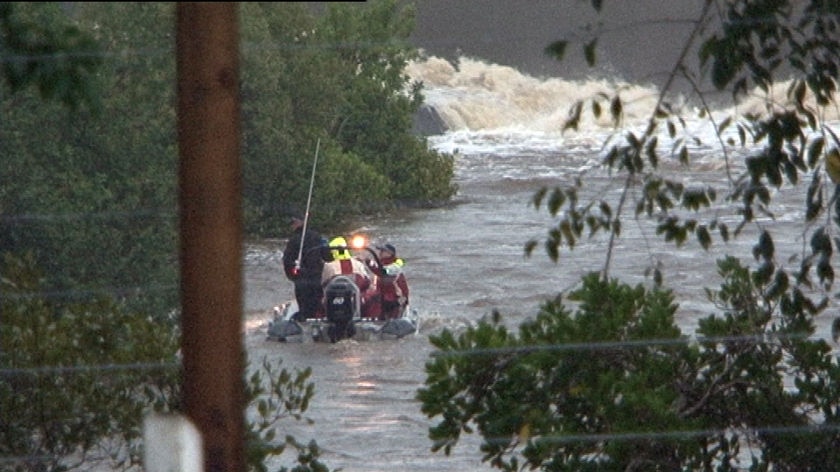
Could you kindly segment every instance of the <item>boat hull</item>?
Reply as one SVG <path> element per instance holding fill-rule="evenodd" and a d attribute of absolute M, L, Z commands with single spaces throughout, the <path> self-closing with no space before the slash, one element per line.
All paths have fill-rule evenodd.
<path fill-rule="evenodd" d="M 292 316 L 298 312 L 296 302 L 291 301 L 274 308 L 274 319 L 268 323 L 267 339 L 282 342 L 335 342 L 342 339 L 353 339 L 359 341 L 390 340 L 398 339 L 415 334 L 419 331 L 419 318 L 417 312 L 407 306 L 402 317 L 384 320 L 367 319 L 355 316 L 347 326 L 340 327 L 324 318 L 316 318 L 305 320 L 295 320 Z"/>

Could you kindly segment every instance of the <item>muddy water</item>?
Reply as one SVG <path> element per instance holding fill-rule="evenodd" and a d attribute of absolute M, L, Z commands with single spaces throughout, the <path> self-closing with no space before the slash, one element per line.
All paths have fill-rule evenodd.
<path fill-rule="evenodd" d="M 362 229 L 377 240 L 392 242 L 406 262 L 405 268 L 411 288 L 411 305 L 421 313 L 420 334 L 396 341 L 287 344 L 266 340 L 265 331 L 273 306 L 293 297 L 291 284 L 281 275 L 282 240 L 249 243 L 245 265 L 247 326 L 246 341 L 251 361 L 267 357 L 281 361 L 286 368 L 312 367 L 316 393 L 308 414 L 314 424 L 287 422 L 288 431 L 304 442 L 314 438 L 324 450 L 323 462 L 346 471 L 440 471 L 491 470 L 480 462 L 479 437 L 467 436 L 448 456 L 430 452 L 429 427 L 434 423 L 423 414 L 414 396 L 425 380 L 424 365 L 433 351 L 428 337 L 444 328 L 458 330 L 498 308 L 514 324 L 535 313 L 542 300 L 572 285 L 586 267 L 582 262 L 593 254 L 581 251 L 574 270 L 551 262 L 544 256 L 524 257 L 523 247 L 527 239 L 544 235 L 548 219 L 527 205 L 531 195 L 544 177 L 518 177 L 508 172 L 532 162 L 533 156 L 524 154 L 518 157 L 477 155 L 461 157 L 458 165 L 459 203 L 448 208 L 404 213 L 365 223 Z M 601 253 L 600 244 L 593 243 L 592 249 Z"/>
<path fill-rule="evenodd" d="M 539 187 L 569 187 L 578 176 L 586 183 L 579 191 L 580 204 L 601 198 L 616 205 L 622 190 L 599 165 L 604 135 L 598 130 L 563 136 L 516 129 L 487 131 L 454 131 L 429 140 L 436 149 L 456 154 L 457 204 L 444 208 L 385 215 L 359 225 L 376 242 L 394 244 L 406 263 L 405 269 L 411 288 L 411 304 L 420 313 L 421 325 L 418 335 L 395 341 L 363 342 L 345 341 L 335 344 L 285 344 L 266 340 L 265 335 L 272 307 L 292 298 L 292 285 L 281 275 L 282 240 L 249 242 L 245 261 L 246 343 L 252 361 L 268 357 L 291 369 L 312 367 L 316 393 L 307 415 L 315 422 L 310 425 L 290 421 L 283 424 L 300 442 L 315 439 L 324 451 L 323 462 L 346 471 L 443 471 L 492 470 L 481 462 L 480 437 L 465 435 L 449 457 L 432 451 L 427 429 L 439 419 L 426 418 L 414 396 L 425 380 L 424 366 L 433 353 L 428 337 L 445 329 L 457 331 L 498 309 L 511 329 L 537 313 L 542 302 L 576 286 L 582 275 L 605 268 L 607 241 L 600 235 L 578 241 L 573 251 L 563 251 L 555 264 L 538 248 L 531 257 L 524 257 L 524 246 L 529 239 L 543 240 L 555 220 L 544 210 L 538 211 L 529 203 Z M 774 236 L 777 263 L 791 270 L 797 268 L 806 244 L 803 225 L 804 187 L 780 190 L 773 196 L 772 217 L 763 216 L 729 244 L 718 241 L 706 252 L 692 239 L 680 247 L 663 242 L 652 221 L 634 220 L 631 208 L 624 211 L 621 237 L 616 243 L 609 266 L 610 275 L 628 283 L 649 283 L 644 269 L 660 261 L 666 286 L 674 291 L 679 308 L 675 320 L 686 335 L 694 334 L 698 319 L 719 312 L 705 297 L 704 288 L 718 288 L 720 281 L 714 261 L 726 255 L 735 255 L 747 265 L 760 228 L 768 228 Z M 727 188 L 723 155 L 712 146 L 694 148 L 692 166 L 686 168 L 675 159 L 663 158 L 659 167 L 689 184 L 712 184 L 719 189 Z M 703 221 L 714 216 L 734 229 L 740 220 L 734 209 L 720 203 L 696 218 Z M 836 307 L 831 307 L 817 322 L 817 335 L 828 339 Z M 745 157 L 730 149 L 729 158 L 736 174 Z M 660 155 L 669 156 L 668 144 Z"/>
<path fill-rule="evenodd" d="M 407 262 L 406 269 L 412 289 L 412 304 L 422 315 L 419 335 L 395 341 L 288 344 L 265 340 L 265 331 L 272 307 L 292 297 L 292 285 L 283 278 L 280 266 L 282 240 L 249 243 L 246 261 L 247 348 L 252 361 L 266 357 L 281 361 L 285 368 L 312 367 L 316 393 L 307 415 L 315 422 L 311 425 L 289 421 L 283 426 L 300 441 L 315 439 L 324 450 L 323 461 L 331 467 L 350 471 L 442 471 L 491 470 L 480 461 L 479 436 L 465 436 L 450 456 L 431 452 L 427 429 L 434 423 L 423 414 L 414 396 L 425 380 L 424 365 L 434 351 L 427 339 L 444 328 L 457 330 L 498 309 L 511 327 L 536 313 L 542 300 L 573 287 L 583 274 L 603 267 L 606 243 L 603 239 L 584 240 L 555 265 L 539 250 L 530 258 L 523 257 L 523 247 L 528 238 L 544 236 L 551 219 L 543 212 L 536 212 L 528 203 L 535 189 L 542 185 L 564 182 L 584 164 L 577 157 L 554 154 L 537 156 L 524 152 L 517 155 L 465 155 L 458 158 L 459 204 L 443 209 L 416 211 L 368 222 L 363 229 L 373 237 L 393 243 Z M 680 250 L 662 243 L 649 227 L 627 223 L 611 267 L 612 273 L 629 282 L 644 282 L 643 268 L 654 258 L 662 258 L 667 282 L 674 287 L 681 305 L 677 320 L 687 334 L 693 333 L 697 318 L 714 312 L 703 296 L 703 287 L 713 287 L 718 283 L 713 261 L 724 254 L 747 255 L 755 239 L 748 236 L 708 252 L 699 251 L 695 242 Z M 793 250 L 802 244 L 794 202 L 789 203 L 790 214 L 783 214 L 775 224 L 790 236 L 777 242 L 778 251 Z M 606 181 L 592 175 L 590 192 L 604 192 Z M 545 166 L 542 171 L 530 173 L 518 170 Z"/>

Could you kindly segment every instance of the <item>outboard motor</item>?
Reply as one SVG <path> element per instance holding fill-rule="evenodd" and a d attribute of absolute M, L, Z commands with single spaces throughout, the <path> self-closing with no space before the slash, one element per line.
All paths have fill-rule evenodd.
<path fill-rule="evenodd" d="M 331 342 L 336 342 L 342 339 L 352 337 L 355 333 L 355 328 L 352 319 L 360 317 L 360 291 L 353 279 L 347 276 L 337 276 L 328 283 L 324 290 L 326 316 L 331 325 L 328 331 Z"/>

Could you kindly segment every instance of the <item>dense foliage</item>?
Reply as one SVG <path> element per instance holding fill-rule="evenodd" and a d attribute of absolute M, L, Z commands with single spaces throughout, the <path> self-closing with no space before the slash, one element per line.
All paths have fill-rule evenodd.
<path fill-rule="evenodd" d="M 74 296 L 87 291 L 104 291 L 127 300 L 130 305 L 164 315 L 177 303 L 176 226 L 177 152 L 175 126 L 174 7 L 165 3 L 72 3 L 67 5 L 14 3 L 3 5 L 4 38 L 17 36 L 14 25 L 28 25 L 28 42 L 3 41 L 5 76 L 1 103 L 0 147 L 4 155 L 0 177 L 0 246 L 13 253 L 32 250 L 47 276 L 47 288 Z M 440 204 L 453 196 L 453 158 L 428 149 L 425 139 L 410 134 L 412 117 L 421 102 L 420 89 L 410 84 L 402 68 L 416 53 L 404 43 L 413 26 L 412 11 L 389 0 L 360 4 L 333 4 L 319 12 L 302 3 L 240 4 L 243 133 L 243 181 L 246 230 L 250 236 L 286 236 L 288 214 L 305 208 L 316 149 L 319 155 L 312 206 L 313 224 L 324 230 L 338 230 L 360 214 L 390 209 L 397 205 L 420 206 Z M 67 39 L 58 40 L 46 33 L 60 20 L 68 25 Z M 54 80 L 66 74 L 74 78 L 67 88 Z M 84 105 L 92 86 L 98 99 Z M 41 94 L 62 99 L 41 102 Z M 19 73 L 21 59 L 28 74 Z M 67 109 L 61 100 L 75 105 Z"/>
<path fill-rule="evenodd" d="M 834 254 L 840 247 L 840 198 L 840 142 L 834 130 L 840 46 L 840 6 L 837 2 L 769 0 L 706 1 L 679 59 L 661 89 L 659 100 L 642 130 L 624 129 L 621 91 L 582 98 L 571 109 L 564 130 L 576 130 L 584 113 L 609 114 L 618 131 L 604 143 L 603 167 L 614 179 L 618 192 L 602 192 L 592 201 L 584 201 L 585 177 L 566 187 L 541 188 L 532 201 L 557 219 L 542 244 L 555 262 L 582 238 L 604 234 L 608 245 L 602 270 L 584 279 L 582 287 L 567 297 L 578 306 L 573 314 L 558 300 L 545 305 L 535 321 L 523 324 L 517 335 L 486 321 L 457 338 L 447 331 L 432 340 L 441 351 L 427 366 L 427 387 L 419 392 L 425 413 L 442 420 L 429 431 L 436 448 L 448 451 L 463 432 L 479 431 L 486 460 L 502 470 L 741 470 L 820 470 L 838 461 L 839 362 L 823 339 L 815 339 L 815 318 L 833 308 Z M 669 269 L 650 254 L 654 290 L 632 289 L 610 279 L 610 262 L 629 210 L 640 224 L 649 219 L 663 241 L 683 247 L 694 237 L 701 251 L 720 241 L 755 233 L 758 239 L 744 260 L 729 256 L 717 262 L 722 286 L 707 293 L 722 313 L 698 321 L 698 340 L 689 344 L 673 325 L 671 300 L 660 292 Z M 773 235 L 774 195 L 793 191 L 803 199 L 801 251 L 779 255 Z M 667 160 L 691 167 L 695 146 L 716 146 L 726 165 L 712 182 L 688 182 L 681 166 L 664 165 L 660 139 L 674 143 Z M 670 92 L 676 80 L 685 80 L 697 94 L 692 98 L 717 132 L 717 143 L 704 143 L 692 134 Z M 762 111 L 728 116 L 715 115 L 702 88 L 705 79 L 718 90 L 728 90 L 737 104 L 744 98 L 764 96 Z M 597 63 L 598 28 L 591 28 L 582 50 L 589 64 Z M 546 47 L 546 52 L 561 59 L 569 42 L 561 39 Z M 687 53 L 697 52 L 701 70 L 692 69 Z M 524 247 L 529 255 L 542 241 L 531 240 Z M 597 10 L 609 2 L 591 1 Z M 605 195 L 621 195 L 615 202 Z"/>
<path fill-rule="evenodd" d="M 142 459 L 142 420 L 150 412 L 177 412 L 181 410 L 181 367 L 179 357 L 179 334 L 172 326 L 141 313 L 132 312 L 103 296 L 71 303 L 34 297 L 43 278 L 35 269 L 32 255 L 21 258 L 6 255 L 0 268 L 4 275 L 0 280 L 2 324 L 0 330 L 0 460 L 3 471 L 45 471 L 86 470 L 98 465 L 120 470 L 140 466 Z M 292 436 L 279 437 L 278 433 L 284 423 L 290 420 L 302 421 L 314 393 L 314 385 L 309 381 L 311 369 L 291 372 L 263 359 L 260 363 L 248 366 L 244 374 L 246 409 L 252 412 L 246 427 L 246 460 L 250 471 L 267 472 L 266 462 L 290 449 L 295 452 L 296 471 L 326 472 L 328 468 L 319 460 L 320 450 L 316 442 L 302 443 Z"/>
<path fill-rule="evenodd" d="M 177 360 L 178 336 L 169 325 L 157 322 L 141 313 L 133 313 L 104 296 L 69 303 L 31 296 L 40 289 L 42 275 L 35 270 L 33 257 L 17 258 L 7 255 L 1 267 L 4 278 L 0 279 L 2 324 L 0 328 L 0 434 L 0 457 L 12 463 L 3 466 L 3 470 L 69 470 L 94 460 L 106 460 L 115 465 L 126 465 L 140 460 L 137 446 L 142 418 L 151 409 L 169 411 L 177 407 L 180 376 L 180 368 Z"/>
<path fill-rule="evenodd" d="M 46 99 L 56 99 L 72 109 L 86 104 L 96 109 L 99 101 L 94 84 L 93 75 L 102 58 L 93 53 L 97 50 L 95 42 L 91 36 L 83 32 L 60 11 L 56 3 L 22 13 L 10 2 L 2 2 L 0 6 L 0 53 L 3 82 L 14 93 L 32 86 Z"/>
<path fill-rule="evenodd" d="M 87 109 L 71 110 L 54 101 L 42 101 L 39 95 L 23 90 L 0 100 L 0 113 L 4 118 L 0 131 L 0 147 L 3 153 L 0 189 L 0 243 L 4 251 L 19 254 L 31 250 L 45 275 L 44 288 L 64 298 L 77 299 L 92 293 L 108 294 L 125 300 L 132 307 L 164 318 L 177 304 L 176 223 L 175 191 L 177 162 L 174 127 L 174 100 L 170 8 L 159 4 L 133 4 L 129 6 L 106 3 L 88 6 L 79 28 L 95 39 L 101 50 L 91 52 L 100 62 L 95 79 L 101 106 L 96 114 Z M 15 16 L 34 17 L 54 4 L 13 4 Z"/>
<path fill-rule="evenodd" d="M 252 233 L 273 235 L 286 230 L 282 215 L 305 210 L 314 159 L 318 155 L 312 206 L 313 224 L 324 229 L 349 222 L 354 214 L 386 210 L 396 205 L 413 206 L 439 205 L 454 195 L 452 157 L 429 149 L 425 139 L 411 135 L 412 117 L 421 104 L 420 88 L 409 83 L 404 67 L 417 53 L 405 43 L 413 27 L 413 12 L 392 0 L 371 2 L 362 8 L 351 3 L 330 4 L 321 15 L 314 15 L 310 6 L 292 3 L 242 5 L 245 198 L 248 226 Z"/>
<path fill-rule="evenodd" d="M 724 283 L 713 294 L 724 313 L 700 320 L 696 342 L 683 335 L 673 321 L 676 307 L 669 292 L 603 280 L 595 273 L 584 278 L 582 287 L 568 294 L 568 302 L 578 308 L 572 313 L 561 298 L 545 303 L 535 319 L 521 324 L 518 335 L 510 332 L 496 319 L 480 323 L 456 337 L 447 330 L 431 339 L 439 351 L 427 365 L 427 386 L 418 392 L 425 414 L 442 418 L 429 432 L 435 448 L 449 452 L 463 432 L 479 432 L 484 438 L 481 448 L 485 460 L 500 470 L 513 471 L 536 468 L 553 471 L 700 470 L 820 470 L 840 459 L 836 446 L 840 438 L 840 370 L 825 340 L 811 339 L 815 309 L 799 296 L 774 301 L 767 283 L 757 283 L 734 257 L 718 263 Z"/>

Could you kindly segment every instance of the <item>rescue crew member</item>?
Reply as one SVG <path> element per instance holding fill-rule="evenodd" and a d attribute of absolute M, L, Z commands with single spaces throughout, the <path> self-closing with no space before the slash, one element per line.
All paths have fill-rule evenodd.
<path fill-rule="evenodd" d="M 329 242 L 329 246 L 333 260 L 324 264 L 321 277 L 322 288 L 326 286 L 330 280 L 339 275 L 352 275 L 360 293 L 361 315 L 366 318 L 380 317 L 381 307 L 376 274 L 369 269 L 366 264 L 351 255 L 345 237 L 338 236 Z"/>
<path fill-rule="evenodd" d="M 297 216 L 291 216 L 290 223 L 292 233 L 283 252 L 283 263 L 285 274 L 294 284 L 294 291 L 299 310 L 297 314 L 293 315 L 293 319 L 302 320 L 313 318 L 318 314 L 323 294 L 321 283 L 321 278 L 324 262 L 331 259 L 331 255 L 326 247 L 320 234 L 316 231 L 307 227 L 305 236 L 303 232 L 304 220 Z"/>
<path fill-rule="evenodd" d="M 354 280 L 362 293 L 369 289 L 374 281 L 375 275 L 369 270 L 367 266 L 358 259 L 353 257 L 347 247 L 347 240 L 340 236 L 332 239 L 329 243 L 329 247 L 333 260 L 323 265 L 321 276 L 321 282 L 322 286 L 327 284 L 334 277 L 340 275 L 354 275 Z"/>
<path fill-rule="evenodd" d="M 409 301 L 409 289 L 404 271 L 403 272 L 404 260 L 398 257 L 394 246 L 390 244 L 386 244 L 380 248 L 379 255 L 379 259 L 381 264 L 380 279 L 380 289 L 382 304 L 382 316 L 386 318 L 399 318 L 402 314 Z"/>

